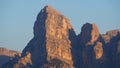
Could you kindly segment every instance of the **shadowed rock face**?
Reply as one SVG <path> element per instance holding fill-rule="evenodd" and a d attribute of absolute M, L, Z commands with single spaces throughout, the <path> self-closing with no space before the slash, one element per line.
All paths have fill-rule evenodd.
<path fill-rule="evenodd" d="M 95 24 L 91 24 L 87 23 L 85 24 L 84 24 L 81 30 L 81 32 L 78 36 L 79 46 L 81 46 L 81 50 L 79 50 L 80 54 L 79 52 L 79 59 L 81 59 L 82 60 L 81 65 L 82 68 L 112 68 L 116 67 L 116 68 L 120 67 L 119 65 L 120 61 L 119 60 L 120 58 L 118 58 L 119 55 L 117 51 L 118 51 L 119 51 L 119 47 L 118 43 L 120 40 L 120 32 L 119 30 L 115 30 L 109 31 L 105 34 L 100 35 L 99 32 L 99 31 L 96 25 Z M 117 55 L 116 53 L 117 52 Z"/>
<path fill-rule="evenodd" d="M 91 24 L 88 23 L 84 24 L 81 30 L 80 38 L 82 43 L 84 44 L 88 44 L 89 45 L 94 44 L 94 42 L 98 39 L 99 35 L 99 31 L 96 25 L 97 24 Z"/>
<path fill-rule="evenodd" d="M 50 6 L 45 6 L 40 12 L 37 17 L 33 28 L 34 32 L 34 36 L 23 50 L 22 53 L 21 57 L 17 57 L 5 64 L 4 64 L 2 68 L 120 68 L 120 30 L 115 30 L 109 31 L 105 34 L 100 34 L 96 24 L 92 24 L 88 23 L 84 24 L 81 30 L 81 32 L 77 37 L 76 35 L 73 28 L 72 27 L 69 20 L 63 15 L 61 13 L 54 9 Z"/>
<path fill-rule="evenodd" d="M 103 52 L 102 44 L 99 42 L 97 42 L 99 38 L 100 34 L 99 35 L 99 31 L 96 25 L 97 24 L 93 24 L 87 23 L 83 25 L 81 31 L 82 32 L 78 35 L 78 39 L 79 47 L 78 45 L 79 50 L 77 51 L 81 52 L 77 54 L 79 54 L 79 61 L 82 61 L 78 63 L 81 63 L 81 68 L 94 68 L 95 66 L 95 60 L 101 57 Z"/>
<path fill-rule="evenodd" d="M 105 49 L 107 57 L 110 62 L 111 66 L 110 64 L 111 68 L 115 68 L 113 67 L 118 68 L 120 67 L 120 55 L 119 48 L 120 34 L 120 30 L 112 30 L 110 31 L 109 31 L 105 34 L 110 37 L 110 38 L 109 42 L 104 45 L 106 45 Z"/>

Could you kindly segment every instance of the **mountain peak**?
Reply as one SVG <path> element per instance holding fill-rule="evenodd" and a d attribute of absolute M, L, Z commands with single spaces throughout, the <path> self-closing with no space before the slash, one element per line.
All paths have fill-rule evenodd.
<path fill-rule="evenodd" d="M 59 12 L 51 6 L 49 5 L 46 6 L 41 10 L 44 11 L 47 13 L 56 14 L 60 14 L 60 12 Z"/>
<path fill-rule="evenodd" d="M 69 19 L 67 18 L 58 11 L 50 6 L 48 5 L 42 9 L 38 15 L 33 28 L 34 34 L 34 36 L 23 50 L 22 53 L 22 54 L 16 56 L 16 52 L 7 50 L 8 49 L 2 48 L 0 50 L 0 68 L 116 68 L 120 68 L 120 30 L 116 30 L 108 31 L 105 35 L 101 35 L 99 32 L 97 25 L 94 22 L 93 24 L 87 23 L 83 25 L 81 29 L 81 33 L 77 36 L 74 31 L 71 24 L 70 23 Z M 2 55 L 8 56 L 9 57 L 12 53 L 12 57 L 15 53 L 15 58 L 14 58 L 6 63 L 2 65 L 1 63 L 1 58 L 3 62 L 3 57 Z"/>
<path fill-rule="evenodd" d="M 65 16 L 61 14 L 56 10 L 50 6 L 45 6 L 38 15 L 34 25 L 34 37 L 28 44 L 23 51 L 22 54 L 23 57 L 26 57 L 28 51 L 31 55 L 32 60 L 32 64 L 37 68 L 41 68 L 42 67 L 47 68 L 45 66 L 47 66 L 52 62 L 53 65 L 54 61 L 58 64 L 60 65 L 65 64 L 60 68 L 73 68 L 73 61 L 72 56 L 73 56 L 71 52 L 71 47 L 73 43 L 70 42 L 72 42 L 72 38 L 75 38 L 76 37 L 75 34 L 74 30 L 73 30 L 71 25 L 69 21 Z M 39 67 L 35 64 L 39 64 L 38 63 L 40 64 Z M 60 62 L 62 63 L 57 63 L 56 61 Z M 49 64 L 45 64 L 47 61 L 48 63 Z M 46 65 L 44 66 L 44 64 Z M 53 68 L 52 66 L 51 68 Z"/>
<path fill-rule="evenodd" d="M 80 40 L 84 43 L 87 43 L 92 44 L 98 39 L 99 35 L 99 31 L 95 23 L 91 24 L 89 23 L 87 23 L 83 25 L 81 32 L 81 39 L 83 40 Z"/>

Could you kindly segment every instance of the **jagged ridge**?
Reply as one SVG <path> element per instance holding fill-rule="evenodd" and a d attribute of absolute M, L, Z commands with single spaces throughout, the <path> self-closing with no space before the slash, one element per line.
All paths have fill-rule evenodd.
<path fill-rule="evenodd" d="M 13 62 L 16 60 L 13 60 L 2 67 L 5 68 L 9 68 L 7 67 L 16 68 L 120 68 L 120 30 L 116 30 L 110 31 L 105 34 L 100 34 L 98 29 L 96 25 L 94 23 L 92 24 L 88 23 L 84 24 L 81 30 L 81 33 L 77 36 L 74 31 L 74 30 L 71 25 L 69 20 L 63 15 L 59 12 L 50 6 L 45 6 L 40 12 L 38 15 L 33 28 L 34 30 L 34 36 L 33 38 L 23 50 L 22 55 L 21 57 L 17 59 L 17 62 Z M 12 65 L 9 64 L 12 63 Z"/>

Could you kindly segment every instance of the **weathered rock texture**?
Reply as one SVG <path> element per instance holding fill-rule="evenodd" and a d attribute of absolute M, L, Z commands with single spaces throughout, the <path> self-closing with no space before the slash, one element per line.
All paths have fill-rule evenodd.
<path fill-rule="evenodd" d="M 30 52 L 31 54 L 31 59 L 33 67 L 37 67 L 35 68 L 41 67 L 45 67 L 45 66 L 49 67 L 54 67 L 69 68 L 73 68 L 73 62 L 72 53 L 71 49 L 72 49 L 71 37 L 74 37 L 74 34 L 75 34 L 73 29 L 71 25 L 70 24 L 69 20 L 64 16 L 50 6 L 46 6 L 46 7 L 42 9 L 40 13 L 39 13 L 36 21 L 34 25 L 34 37 L 28 44 L 23 51 L 22 56 L 26 55 L 27 52 Z M 72 32 L 73 34 L 71 34 Z M 51 66 L 50 65 L 51 63 Z"/>
<path fill-rule="evenodd" d="M 81 64 L 81 68 L 118 68 L 120 67 L 120 63 L 119 48 L 120 34 L 120 30 L 115 30 L 109 31 L 105 34 L 100 35 L 102 34 L 100 34 L 98 29 L 96 25 L 95 24 L 91 24 L 87 23 L 85 24 L 84 24 L 81 30 L 81 32 L 78 36 L 79 46 L 81 46 L 81 50 L 78 51 L 80 52 L 79 55 L 80 59 L 82 60 Z"/>
<path fill-rule="evenodd" d="M 96 25 L 97 24 L 91 24 L 87 23 L 85 24 L 84 24 L 81 30 L 81 36 L 80 34 L 81 42 L 84 44 L 88 44 L 89 45 L 94 44 L 94 42 L 98 39 L 99 35 L 99 31 Z"/>
<path fill-rule="evenodd" d="M 109 37 L 109 41 L 108 42 L 104 44 L 104 51 L 109 63 L 109 65 L 108 63 L 109 67 L 114 68 L 119 68 L 120 66 L 120 54 L 119 49 L 120 51 L 119 47 L 120 37 L 120 30 L 112 30 L 110 31 L 109 31 L 105 34 Z M 106 41 L 107 40 L 103 39 L 104 40 Z"/>
<path fill-rule="evenodd" d="M 77 36 L 74 31 L 74 30 L 70 24 L 70 22 L 67 18 L 57 11 L 50 6 L 47 6 L 43 8 L 38 15 L 33 28 L 34 32 L 34 36 L 33 38 L 23 50 L 21 57 L 17 57 L 7 63 L 3 65 L 3 68 L 120 68 L 120 30 L 115 30 L 109 31 L 105 34 L 100 34 L 96 24 L 92 24 L 88 23 L 84 24 L 81 30 L 81 33 Z"/>
<path fill-rule="evenodd" d="M 95 61 L 94 63 L 95 59 L 101 58 L 100 57 L 102 56 L 103 52 L 103 50 L 101 42 L 97 42 L 99 37 L 100 36 L 99 31 L 96 25 L 95 24 L 91 24 L 88 23 L 84 24 L 81 30 L 81 32 L 78 36 L 79 40 L 78 38 L 79 44 L 80 47 L 81 45 L 81 50 L 78 50 L 82 53 L 80 54 L 79 52 L 80 55 L 78 56 L 82 58 L 79 58 L 83 61 L 81 62 L 82 64 L 82 68 L 94 68 Z"/>
<path fill-rule="evenodd" d="M 8 62 L 18 55 L 19 56 L 21 56 L 21 53 L 17 51 L 9 50 L 5 48 L 0 48 L 0 68 L 1 68 L 2 65 Z"/>
<path fill-rule="evenodd" d="M 103 55 L 103 50 L 102 43 L 101 42 L 97 42 L 95 46 L 94 45 L 94 50 L 96 59 L 100 59 Z"/>

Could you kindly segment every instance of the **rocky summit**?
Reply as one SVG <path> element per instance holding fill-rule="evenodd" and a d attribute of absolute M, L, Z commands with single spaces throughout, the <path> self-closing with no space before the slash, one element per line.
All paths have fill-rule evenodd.
<path fill-rule="evenodd" d="M 71 48 L 72 46 L 71 45 L 70 32 L 74 34 L 74 31 L 71 25 L 70 24 L 68 19 L 57 11 L 50 6 L 46 6 L 46 7 L 42 9 L 40 13 L 39 13 L 36 21 L 34 25 L 34 37 L 28 44 L 23 51 L 22 55 L 25 56 L 28 51 L 31 55 L 31 59 L 33 67 L 41 67 L 39 68 L 44 67 L 42 68 L 51 67 L 62 67 L 73 68 L 73 61 L 72 57 Z"/>
<path fill-rule="evenodd" d="M 105 33 L 107 34 L 100 34 L 96 24 L 94 23 L 92 24 L 88 23 L 84 24 L 79 35 L 76 35 L 74 30 L 70 23 L 69 19 L 67 18 L 55 9 L 50 6 L 45 6 L 40 12 L 38 15 L 34 24 L 33 31 L 34 29 L 34 36 L 23 50 L 21 56 L 15 56 L 13 59 L 2 65 L 1 63 L 1 67 L 4 68 L 120 68 L 120 30 L 112 30 Z M 1 50 L 0 54 L 2 52 Z"/>

